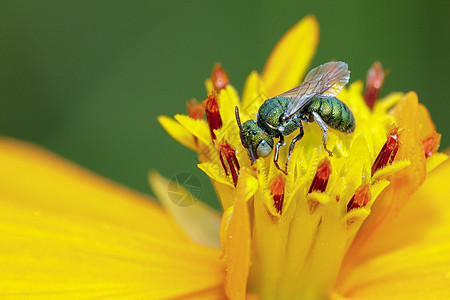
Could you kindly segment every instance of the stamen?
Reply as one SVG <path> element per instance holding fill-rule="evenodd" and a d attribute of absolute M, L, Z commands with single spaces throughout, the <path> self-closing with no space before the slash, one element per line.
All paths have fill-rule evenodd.
<path fill-rule="evenodd" d="M 187 111 L 189 116 L 190 117 L 194 119 L 203 119 L 203 115 L 204 109 L 202 105 L 194 98 L 193 98 L 189 101 L 188 99 L 186 102 Z M 193 136 L 194 141 L 197 146 L 198 144 L 198 138 L 195 136 Z"/>
<path fill-rule="evenodd" d="M 392 163 L 396 155 L 399 148 L 399 143 L 398 139 L 399 135 L 398 131 L 399 129 L 398 127 L 394 127 L 390 129 L 387 135 L 387 140 L 384 145 L 373 164 L 371 172 L 373 176 L 376 171 L 386 166 L 387 165 Z"/>
<path fill-rule="evenodd" d="M 328 158 L 326 157 L 319 163 L 317 171 L 311 185 L 308 193 L 310 193 L 314 191 L 323 192 L 326 190 L 327 185 L 329 177 L 331 173 L 331 164 Z"/>
<path fill-rule="evenodd" d="M 229 78 L 227 73 L 222 67 L 220 63 L 216 63 L 213 69 L 211 77 L 212 82 L 215 90 L 218 91 L 225 88 L 229 83 Z"/>
<path fill-rule="evenodd" d="M 426 158 L 430 156 L 435 152 L 436 152 L 439 147 L 441 138 L 441 134 L 434 132 L 434 133 L 423 140 L 422 142 L 424 149 Z"/>
<path fill-rule="evenodd" d="M 194 119 L 203 119 L 203 115 L 204 109 L 202 105 L 194 98 L 193 98 L 189 101 L 190 100 L 186 101 L 186 104 L 187 110 L 189 117 L 190 117 Z"/>
<path fill-rule="evenodd" d="M 240 168 L 240 166 L 235 153 L 236 150 L 234 146 L 229 143 L 223 138 L 218 144 L 218 148 L 219 156 L 221 163 L 226 175 L 229 176 L 231 172 L 232 181 L 236 187 L 238 179 L 238 175 Z"/>
<path fill-rule="evenodd" d="M 363 207 L 371 200 L 371 194 L 369 184 L 365 183 L 367 184 L 362 184 L 361 186 L 356 189 L 355 193 L 349 202 L 347 206 L 347 212 L 348 212 L 353 209 Z"/>
<path fill-rule="evenodd" d="M 219 99 L 217 94 L 214 90 L 208 97 L 207 99 L 203 101 L 203 106 L 204 106 L 208 124 L 209 124 L 210 132 L 212 139 L 215 140 L 216 138 L 214 131 L 222 127 L 222 121 L 219 110 Z"/>
<path fill-rule="evenodd" d="M 366 88 L 364 96 L 365 101 L 369 108 L 372 109 L 377 98 L 380 90 L 383 84 L 386 73 L 383 69 L 382 65 L 379 61 L 375 61 L 369 70 L 367 74 L 366 81 Z"/>
<path fill-rule="evenodd" d="M 269 184 L 269 189 L 273 198 L 274 202 L 274 206 L 277 211 L 277 212 L 281 214 L 283 206 L 284 199 L 285 185 L 286 180 L 284 175 L 280 173 L 275 177 L 273 178 Z"/>

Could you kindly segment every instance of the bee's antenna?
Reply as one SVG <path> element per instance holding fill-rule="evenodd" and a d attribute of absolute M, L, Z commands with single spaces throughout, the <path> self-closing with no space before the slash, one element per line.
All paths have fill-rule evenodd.
<path fill-rule="evenodd" d="M 241 140 L 242 140 L 242 125 L 240 120 L 239 111 L 238 107 L 236 105 L 235 110 L 235 114 L 237 123 L 239 128 Z"/>
<path fill-rule="evenodd" d="M 235 112 L 237 123 L 239 127 L 239 128 L 242 132 L 241 128 L 242 130 L 242 127 L 239 114 L 239 110 L 237 106 L 235 106 Z"/>
<path fill-rule="evenodd" d="M 244 147 L 245 147 L 243 133 L 242 125 L 240 120 L 239 111 L 238 107 L 236 105 L 235 109 L 235 113 L 236 119 L 239 129 L 241 141 Z M 256 161 L 255 156 L 251 143 L 249 146 L 249 148 L 247 148 L 251 162 L 252 166 Z"/>

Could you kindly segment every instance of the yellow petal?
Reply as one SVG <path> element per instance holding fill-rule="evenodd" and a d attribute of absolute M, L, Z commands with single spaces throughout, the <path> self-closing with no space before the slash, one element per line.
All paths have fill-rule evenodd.
<path fill-rule="evenodd" d="M 450 269 L 450 248 L 450 203 L 448 199 L 450 188 L 448 181 L 450 174 L 450 161 L 447 161 L 428 175 L 425 182 L 409 201 L 396 218 L 378 233 L 376 242 L 365 248 L 367 259 L 358 264 L 345 275 L 341 277 L 336 288 L 339 295 L 331 299 L 447 299 L 450 294 L 450 286 L 448 273 Z M 340 298 L 343 294 L 346 298 Z"/>
<path fill-rule="evenodd" d="M 350 275 L 340 288 L 341 293 L 350 299 L 449 299 L 450 295 L 450 278 L 449 274 L 450 266 L 450 241 L 448 236 L 439 240 L 407 247 L 385 255 L 373 258 L 362 264 L 355 267 Z"/>
<path fill-rule="evenodd" d="M 232 182 L 231 179 L 228 178 L 223 170 L 223 168 L 217 164 L 211 163 L 212 162 L 207 162 L 205 163 L 197 164 L 198 167 L 206 174 L 212 179 L 216 180 L 216 181 L 227 185 L 231 187 L 235 187 L 234 186 Z"/>
<path fill-rule="evenodd" d="M 343 273 L 347 272 L 355 264 L 359 261 L 367 259 L 370 252 L 368 249 L 378 242 L 380 233 L 383 227 L 390 223 L 404 207 L 412 195 L 424 181 L 426 174 L 425 156 L 422 143 L 418 136 L 420 127 L 417 121 L 419 110 L 417 95 L 413 91 L 404 96 L 402 100 L 397 104 L 393 113 L 397 119 L 398 125 L 403 130 L 399 136 L 399 140 L 400 146 L 395 161 L 408 160 L 412 163 L 398 172 L 389 177 L 390 184 L 380 195 L 372 207 L 372 214 L 366 219 L 347 254 L 346 259 L 343 264 Z"/>
<path fill-rule="evenodd" d="M 436 236 L 450 235 L 450 203 L 449 199 L 450 191 L 450 186 L 448 183 L 448 179 L 450 176 L 450 160 L 447 161 L 435 169 L 428 175 L 424 185 L 420 188 L 418 192 L 413 195 L 410 206 L 405 213 L 409 213 L 409 211 L 415 211 L 415 216 L 421 212 L 421 220 L 431 225 L 426 226 L 426 232 L 427 238 L 433 238 Z M 411 217 L 410 224 L 418 221 L 411 221 L 415 219 Z"/>
<path fill-rule="evenodd" d="M 252 259 L 254 264 L 250 270 L 249 290 L 258 293 L 268 299 L 276 299 L 278 294 L 278 287 L 280 282 L 285 282 L 282 277 L 284 269 L 293 265 L 286 266 L 287 257 L 288 253 L 287 244 L 290 240 L 288 236 L 292 218 L 292 211 L 294 211 L 296 203 L 290 206 L 290 210 L 284 211 L 284 215 L 280 215 L 275 209 L 276 217 L 270 212 L 274 202 L 267 185 L 266 178 L 266 172 L 264 168 L 264 163 L 262 159 L 258 159 L 256 163 L 257 165 L 257 175 L 259 182 L 259 188 L 256 193 L 251 208 L 253 222 L 252 231 Z M 287 287 L 292 287 L 289 283 Z M 288 216 L 285 212 L 289 212 Z"/>
<path fill-rule="evenodd" d="M 208 126 L 206 122 L 202 120 L 198 120 L 190 118 L 189 116 L 178 114 L 179 115 L 175 115 L 175 119 L 187 130 L 193 135 L 195 136 L 206 145 L 212 143 L 210 133 Z"/>
<path fill-rule="evenodd" d="M 247 169 L 240 174 L 239 180 L 241 183 L 242 187 L 240 187 L 244 190 L 239 190 L 239 197 L 243 197 L 244 201 L 247 202 L 256 193 L 259 186 L 259 184 L 258 180 L 254 177 L 248 174 Z"/>
<path fill-rule="evenodd" d="M 164 178 L 156 172 L 149 173 L 149 181 L 153 190 L 156 194 L 166 209 L 177 222 L 186 232 L 193 241 L 198 243 L 220 249 L 220 237 L 219 239 L 220 229 L 221 215 L 212 208 L 201 202 L 184 188 Z M 169 195 L 170 191 L 177 199 L 176 204 L 174 198 Z"/>
<path fill-rule="evenodd" d="M 195 139 L 193 135 L 176 121 L 166 116 L 159 116 L 158 119 L 159 122 L 169 135 L 184 146 L 190 149 L 195 151 L 196 149 Z"/>
<path fill-rule="evenodd" d="M 224 284 L 224 266 L 218 259 L 218 250 L 192 243 L 183 232 L 151 199 L 105 180 L 83 169 L 28 144 L 6 139 L 0 139 L 0 231 L 3 237 L 0 246 L 0 264 L 2 268 L 0 275 L 0 295 L 52 299 L 75 299 L 96 297 L 161 299 L 193 294 L 215 289 Z"/>
<path fill-rule="evenodd" d="M 446 162 L 428 175 L 424 184 L 411 198 L 405 207 L 399 214 L 377 237 L 377 241 L 370 246 L 367 250 L 366 256 L 374 256 L 389 252 L 405 246 L 427 240 L 432 240 L 446 235 L 450 236 L 450 203 L 448 200 L 450 193 L 450 186 L 447 179 L 450 175 L 450 162 Z"/>
<path fill-rule="evenodd" d="M 177 297 L 176 299 L 185 300 L 221 300 L 226 299 L 225 291 L 224 290 L 222 286 L 221 286 L 208 290 L 207 290 L 181 297 Z M 257 300 L 259 299 L 254 299 Z"/>
<path fill-rule="evenodd" d="M 265 90 L 264 84 L 260 75 L 254 70 L 247 78 L 245 83 L 244 88 L 242 99 L 242 104 L 240 110 L 242 117 L 255 119 L 257 115 L 250 115 L 250 112 L 257 112 L 259 108 L 264 102 L 268 97 L 268 96 Z"/>
<path fill-rule="evenodd" d="M 376 114 L 384 114 L 389 111 L 392 107 L 400 101 L 403 95 L 403 93 L 397 92 L 393 92 L 384 98 L 376 101 L 373 109 L 373 113 Z"/>
<path fill-rule="evenodd" d="M 209 78 L 205 80 L 205 82 L 206 94 L 208 95 L 214 90 L 214 86 L 211 79 Z"/>
<path fill-rule="evenodd" d="M 441 165 L 444 161 L 448 160 L 448 155 L 447 155 L 443 153 L 435 153 L 426 159 L 426 165 L 427 173 L 428 173 L 435 169 L 437 166 Z"/>
<path fill-rule="evenodd" d="M 380 180 L 381 178 L 385 178 L 393 174 L 410 165 L 410 161 L 406 160 L 402 160 L 404 161 L 398 161 L 388 165 L 380 169 L 375 172 L 371 179 L 371 182 L 374 182 Z"/>
<path fill-rule="evenodd" d="M 227 178 L 224 172 L 222 167 L 216 164 L 209 162 L 204 163 L 196 165 L 212 179 L 212 183 L 214 187 L 222 205 L 223 210 L 227 210 L 233 204 L 234 200 L 234 194 L 235 188 L 231 180 L 232 179 Z"/>
<path fill-rule="evenodd" d="M 224 215 L 222 222 L 221 234 L 223 242 L 223 251 L 227 264 L 227 272 L 225 290 L 228 298 L 232 300 L 239 299 L 245 299 L 246 294 L 247 280 L 249 272 L 250 262 L 250 224 L 248 207 L 245 199 L 248 194 L 246 184 L 249 180 L 241 180 L 250 175 L 246 168 L 241 168 L 234 205 L 230 207 Z"/>
<path fill-rule="evenodd" d="M 263 71 L 263 78 L 269 97 L 272 97 L 284 92 L 298 85 L 300 81 L 303 77 L 316 50 L 319 38 L 319 26 L 315 16 L 309 15 L 304 18 L 294 26 L 285 34 L 272 51 Z"/>
<path fill-rule="evenodd" d="M 231 85 L 227 85 L 226 88 L 223 89 L 219 91 L 219 108 L 221 117 L 224 123 L 225 124 L 227 120 L 233 120 L 233 126 L 237 127 L 235 119 L 235 108 L 239 103 L 239 97 L 237 92 Z"/>

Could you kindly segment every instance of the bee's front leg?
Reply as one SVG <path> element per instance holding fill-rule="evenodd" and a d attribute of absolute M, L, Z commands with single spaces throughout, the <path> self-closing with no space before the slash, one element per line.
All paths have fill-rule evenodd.
<path fill-rule="evenodd" d="M 248 151 L 249 157 L 251 161 L 251 165 L 252 165 L 256 163 L 256 160 L 252 145 L 250 143 L 249 149 L 248 147 Z"/>
<path fill-rule="evenodd" d="M 278 143 L 275 146 L 274 163 L 278 169 L 284 173 L 286 175 L 287 175 L 287 171 L 280 168 L 280 166 L 278 164 L 279 153 L 279 149 L 280 147 L 285 145 L 284 138 L 285 137 L 281 134 L 280 134 Z"/>

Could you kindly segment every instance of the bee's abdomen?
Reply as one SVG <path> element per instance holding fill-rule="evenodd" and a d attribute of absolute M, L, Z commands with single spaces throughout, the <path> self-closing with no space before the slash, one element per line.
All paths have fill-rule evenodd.
<path fill-rule="evenodd" d="M 319 114 L 325 123 L 329 126 L 340 131 L 350 133 L 354 131 L 355 127 L 355 119 L 353 114 L 348 107 L 348 106 L 338 99 L 334 97 L 332 98 L 314 98 L 306 108 L 307 111 L 310 115 L 313 111 Z"/>

